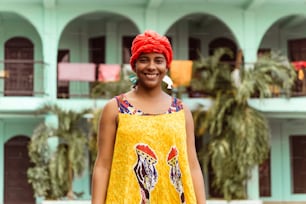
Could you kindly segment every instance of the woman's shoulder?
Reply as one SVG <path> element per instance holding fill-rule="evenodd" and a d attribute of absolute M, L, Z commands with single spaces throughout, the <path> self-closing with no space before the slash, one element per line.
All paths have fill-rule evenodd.
<path fill-rule="evenodd" d="M 110 115 L 117 115 L 118 109 L 117 102 L 116 98 L 113 98 L 108 101 L 106 103 L 103 108 L 103 114 Z"/>

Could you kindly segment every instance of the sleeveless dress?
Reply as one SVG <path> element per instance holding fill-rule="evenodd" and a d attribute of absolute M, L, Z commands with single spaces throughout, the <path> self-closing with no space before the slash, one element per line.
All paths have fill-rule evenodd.
<path fill-rule="evenodd" d="M 185 117 L 182 102 L 178 99 L 173 97 L 171 106 L 166 113 L 154 115 L 146 114 L 134 107 L 128 101 L 125 95 L 115 96 L 118 104 L 118 126 L 117 130 L 111 171 L 106 201 L 107 204 L 185 204 L 196 204 L 196 200 L 187 156 L 185 121 Z"/>

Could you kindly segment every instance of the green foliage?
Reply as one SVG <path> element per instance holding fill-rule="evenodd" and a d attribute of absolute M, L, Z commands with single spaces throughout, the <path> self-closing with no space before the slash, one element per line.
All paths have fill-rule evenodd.
<path fill-rule="evenodd" d="M 291 89 L 295 79 L 296 79 L 296 73 L 292 65 L 288 62 L 286 58 L 281 55 L 280 53 L 272 52 L 271 56 L 264 56 L 260 57 L 256 63 L 254 64 L 254 68 L 244 69 L 242 75 L 242 83 L 238 91 L 238 101 L 245 101 L 252 96 L 255 92 L 259 93 L 260 98 L 268 97 L 272 97 L 271 87 L 272 85 L 281 88 L 284 96 L 289 97 L 291 93 Z"/>
<path fill-rule="evenodd" d="M 78 112 L 63 110 L 57 106 L 46 105 L 37 112 L 41 114 L 55 114 L 58 118 L 58 127 L 54 128 L 46 126 L 45 123 L 38 125 L 34 131 L 28 148 L 31 161 L 34 165 L 33 167 L 29 168 L 27 173 L 29 181 L 32 185 L 36 196 L 44 197 L 47 199 L 59 199 L 71 194 L 73 177 L 81 176 L 86 165 L 86 156 L 88 148 L 88 139 L 86 134 L 81 128 L 80 124 L 85 114 L 90 112 L 89 110 L 85 110 Z M 53 153 L 48 145 L 48 139 L 51 137 L 57 137 L 59 140 L 59 144 L 54 152 Z"/>
<path fill-rule="evenodd" d="M 69 170 L 67 159 L 68 149 L 66 145 L 62 144 L 60 144 L 57 149 L 55 156 L 51 157 L 50 161 L 49 162 L 49 173 L 51 184 L 50 194 L 51 193 L 52 193 L 52 197 L 51 198 L 55 199 L 65 197 L 69 190 L 70 182 L 68 178 L 69 178 L 68 172 Z"/>
<path fill-rule="evenodd" d="M 200 151 L 199 156 L 206 169 L 211 165 L 214 174 L 213 181 L 214 187 L 223 195 L 226 200 L 239 199 L 247 199 L 246 184 L 251 175 L 251 170 L 266 159 L 269 152 L 270 144 L 270 132 L 265 117 L 258 111 L 248 105 L 249 98 L 257 92 L 261 98 L 271 96 L 271 85 L 277 86 L 282 89 L 288 97 L 290 94 L 290 89 L 295 78 L 295 73 L 293 68 L 281 57 L 273 54 L 272 58 L 261 58 L 255 63 L 253 68 L 242 68 L 240 78 L 241 82 L 239 86 L 234 85 L 231 73 L 233 69 L 230 65 L 220 62 L 220 58 L 224 54 L 232 55 L 230 51 L 226 49 L 218 49 L 213 56 L 207 59 L 202 58 L 195 63 L 195 69 L 200 71 L 201 77 L 195 78 L 191 85 L 199 90 L 204 91 L 210 95 L 213 101 L 212 106 L 207 110 L 201 107 L 192 112 L 195 123 L 195 132 L 197 136 L 209 135 L 209 141 Z"/>
<path fill-rule="evenodd" d="M 45 124 L 41 124 L 36 127 L 33 133 L 30 143 L 28 147 L 30 160 L 34 165 L 34 167 L 29 168 L 27 173 L 29 182 L 31 183 L 36 197 L 39 196 L 50 198 L 48 191 L 51 189 L 51 184 L 49 174 L 48 162 L 49 160 L 49 153 L 48 155 L 49 150 L 47 142 L 47 138 L 50 136 L 48 135 L 54 131 L 50 128 L 48 128 Z"/>

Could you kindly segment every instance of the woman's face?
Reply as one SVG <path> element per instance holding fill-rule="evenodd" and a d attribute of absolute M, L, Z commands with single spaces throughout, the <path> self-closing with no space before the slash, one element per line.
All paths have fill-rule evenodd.
<path fill-rule="evenodd" d="M 138 78 L 138 85 L 147 88 L 154 88 L 158 86 L 160 87 L 162 82 L 163 77 L 165 76 L 168 70 L 167 65 L 166 59 L 164 55 L 159 53 L 145 53 L 140 55 L 138 59 L 136 60 L 135 69 L 136 74 Z"/>

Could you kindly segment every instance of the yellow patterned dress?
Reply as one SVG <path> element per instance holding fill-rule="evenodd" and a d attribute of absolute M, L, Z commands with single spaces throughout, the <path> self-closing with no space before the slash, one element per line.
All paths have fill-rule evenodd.
<path fill-rule="evenodd" d="M 166 114 L 150 115 L 146 114 L 138 110 L 130 104 L 124 94 L 116 97 L 118 104 L 119 114 L 118 119 L 118 127 L 115 144 L 112 165 L 106 202 L 108 204 L 185 204 L 195 204 L 196 200 L 191 177 L 187 155 L 185 120 L 184 110 L 181 101 L 175 98 L 172 99 L 172 104 Z"/>

